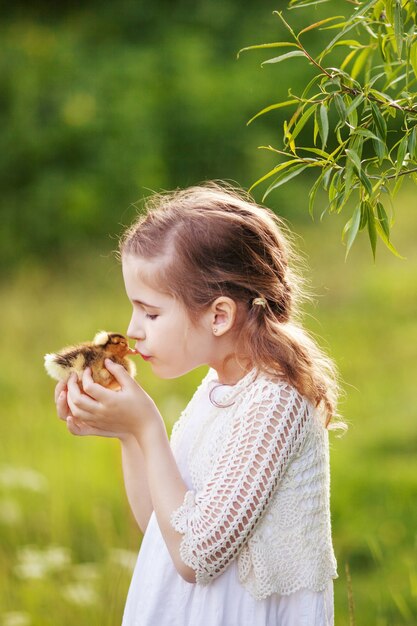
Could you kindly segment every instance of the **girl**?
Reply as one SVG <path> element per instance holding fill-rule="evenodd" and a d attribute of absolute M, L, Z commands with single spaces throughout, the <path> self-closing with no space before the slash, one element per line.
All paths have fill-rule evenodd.
<path fill-rule="evenodd" d="M 161 415 L 151 397 L 120 366 L 108 361 L 106 366 L 120 384 L 120 391 L 110 391 L 93 382 L 89 369 L 84 372 L 82 392 L 74 378 L 56 387 L 57 412 L 74 435 L 116 436 L 121 442 L 125 486 L 132 511 L 144 535 L 124 613 L 123 626 L 272 626 L 318 626 L 333 624 L 333 580 L 338 574 L 330 536 L 328 426 L 335 412 L 338 387 L 335 366 L 297 322 L 304 285 L 294 265 L 296 258 L 282 222 L 269 210 L 256 205 L 248 196 L 223 184 L 209 183 L 202 186 L 153 197 L 144 214 L 124 233 L 120 245 L 124 282 L 133 312 L 127 335 L 136 341 L 136 348 L 160 378 L 176 378 L 204 364 L 210 368 L 174 428 L 170 444 Z"/>

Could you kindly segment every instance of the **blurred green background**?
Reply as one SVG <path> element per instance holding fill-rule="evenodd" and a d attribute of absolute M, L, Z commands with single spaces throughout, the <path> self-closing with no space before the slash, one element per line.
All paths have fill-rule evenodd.
<path fill-rule="evenodd" d="M 2 339 L 0 461 L 0 626 L 115 626 L 119 624 L 140 536 L 124 496 L 118 442 L 70 436 L 56 418 L 52 399 L 54 384 L 43 371 L 43 354 L 73 342 L 91 338 L 100 327 L 124 331 L 131 311 L 124 294 L 119 265 L 110 252 L 117 246 L 117 235 L 136 213 L 134 204 L 154 190 L 183 186 L 214 178 L 230 179 L 248 188 L 274 161 L 256 146 L 279 142 L 282 119 L 278 111 L 245 126 L 254 113 L 304 83 L 310 71 L 302 61 L 260 68 L 260 53 L 235 55 L 244 46 L 278 39 L 284 35 L 273 12 L 285 3 L 226 0 L 183 2 L 45 2 L 3 4 L 0 29 L 0 133 L 1 221 L 0 238 Z M 393 230 L 393 242 L 407 260 L 400 260 L 379 247 L 375 265 L 365 234 L 358 239 L 346 264 L 340 235 L 346 216 L 312 220 L 307 215 L 308 182 L 298 179 L 267 199 L 270 206 L 289 221 L 306 261 L 316 301 L 306 309 L 305 324 L 339 364 L 345 392 L 339 409 L 351 428 L 342 439 L 331 434 L 333 532 L 340 577 L 335 584 L 336 625 L 353 624 L 347 596 L 353 596 L 356 625 L 417 624 L 416 512 L 414 504 L 417 490 L 415 372 L 417 333 L 415 286 L 417 274 L 415 188 L 404 186 L 396 204 L 398 221 Z M 145 389 L 155 398 L 169 430 L 205 372 L 201 369 L 173 382 L 155 379 L 148 365 L 138 363 L 139 378 Z M 300 25 L 350 7 L 331 2 L 319 11 L 292 12 L 291 19 Z M 309 40 L 312 51 L 323 34 L 313 31 Z"/>

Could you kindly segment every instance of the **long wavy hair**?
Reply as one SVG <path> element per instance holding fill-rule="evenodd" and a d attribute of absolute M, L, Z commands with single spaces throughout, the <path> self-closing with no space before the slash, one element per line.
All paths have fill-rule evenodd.
<path fill-rule="evenodd" d="M 152 276 L 152 285 L 171 295 L 184 305 L 192 323 L 197 324 L 200 316 L 218 296 L 228 296 L 236 302 L 238 309 L 237 338 L 236 344 L 242 348 L 239 354 L 228 355 L 239 359 L 244 355 L 250 355 L 250 366 L 288 381 L 322 413 L 324 424 L 328 428 L 331 419 L 337 415 L 337 402 L 340 391 L 338 371 L 334 363 L 302 325 L 302 303 L 312 298 L 304 274 L 305 262 L 294 242 L 294 236 L 283 221 L 271 210 L 258 204 L 245 192 L 223 182 L 209 182 L 182 190 L 155 194 L 146 200 L 144 210 L 133 224 L 125 231 L 120 240 L 119 251 L 121 255 L 130 254 L 149 260 L 158 260 L 157 269 Z M 262 305 L 253 304 L 254 298 L 263 298 Z"/>

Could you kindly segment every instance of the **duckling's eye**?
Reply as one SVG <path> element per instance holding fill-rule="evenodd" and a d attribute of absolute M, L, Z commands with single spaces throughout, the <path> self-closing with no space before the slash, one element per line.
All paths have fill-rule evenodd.
<path fill-rule="evenodd" d="M 158 316 L 158 315 L 145 314 L 145 317 L 151 320 L 155 320 Z"/>

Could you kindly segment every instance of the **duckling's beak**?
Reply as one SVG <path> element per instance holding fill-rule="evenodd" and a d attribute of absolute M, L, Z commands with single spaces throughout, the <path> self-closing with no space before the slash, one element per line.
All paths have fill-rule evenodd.
<path fill-rule="evenodd" d="M 131 348 L 129 347 L 128 349 L 128 353 L 132 355 L 136 355 L 140 353 L 136 350 L 137 349 Z"/>

